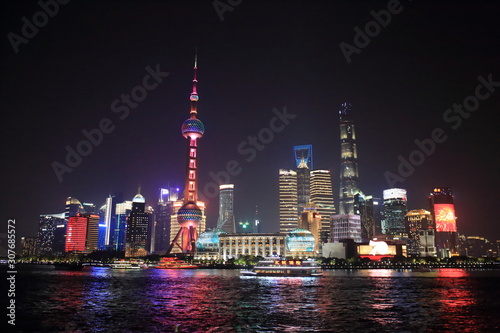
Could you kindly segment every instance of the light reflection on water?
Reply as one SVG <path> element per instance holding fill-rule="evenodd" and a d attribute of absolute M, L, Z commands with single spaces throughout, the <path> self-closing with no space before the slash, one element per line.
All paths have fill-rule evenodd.
<path fill-rule="evenodd" d="M 116 270 L 100 267 L 90 267 L 78 272 L 47 270 L 33 270 L 18 273 L 18 327 L 27 332 L 172 332 L 177 329 L 183 332 L 293 332 L 301 331 L 368 332 L 500 331 L 500 294 L 498 289 L 499 271 L 474 271 L 441 269 L 429 272 L 420 272 L 389 270 L 327 270 L 324 277 L 252 277 L 240 276 L 237 270 Z"/>

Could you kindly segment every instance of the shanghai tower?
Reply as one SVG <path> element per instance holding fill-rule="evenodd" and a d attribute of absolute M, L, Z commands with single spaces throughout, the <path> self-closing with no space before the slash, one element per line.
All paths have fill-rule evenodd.
<path fill-rule="evenodd" d="M 183 254 L 194 255 L 196 251 L 196 241 L 198 237 L 197 228 L 203 220 L 203 213 L 198 205 L 198 139 L 202 137 L 204 133 L 204 125 L 197 117 L 197 104 L 199 97 L 197 91 L 197 60 L 195 56 L 193 88 L 190 98 L 190 116 L 183 124 L 181 128 L 182 135 L 188 140 L 186 182 L 185 184 L 183 206 L 177 211 L 177 220 L 180 226 L 179 230 L 172 242 L 167 252 L 169 254 L 176 245 Z"/>
<path fill-rule="evenodd" d="M 339 203 L 339 214 L 354 214 L 354 196 L 360 192 L 358 182 L 357 150 L 356 145 L 356 137 L 354 123 L 351 117 L 351 109 L 352 107 L 350 103 L 343 103 L 339 111 L 340 121 L 341 158 L 340 180 Z"/>

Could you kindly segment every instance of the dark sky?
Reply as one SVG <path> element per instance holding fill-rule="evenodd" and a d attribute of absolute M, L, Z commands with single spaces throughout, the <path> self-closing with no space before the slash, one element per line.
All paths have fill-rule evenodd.
<path fill-rule="evenodd" d="M 244 1 L 219 16 L 211 1 L 70 1 L 45 23 L 37 1 L 10 1 L 2 3 L 1 24 L 2 204 L 1 219 L 16 218 L 18 235 L 35 236 L 39 214 L 63 212 L 67 195 L 101 206 L 109 193 L 120 192 L 130 201 L 140 183 L 148 204 L 155 204 L 160 186 L 184 184 L 186 144 L 179 127 L 188 116 L 194 48 L 198 46 L 199 70 L 199 117 L 207 129 L 199 144 L 201 190 L 211 181 L 209 174 L 225 170 L 228 161 L 237 160 L 242 172 L 230 180 L 235 184 L 235 212 L 237 221 L 252 218 L 257 204 L 265 232 L 278 231 L 278 169 L 294 167 L 292 145 L 313 144 L 315 168 L 332 169 L 335 193 L 338 189 L 339 157 L 338 108 L 344 101 L 352 102 L 357 131 L 361 190 L 380 197 L 383 190 L 390 187 L 383 175 L 388 171 L 398 174 L 398 155 L 407 158 L 417 147 L 414 141 L 429 139 L 434 128 L 441 128 L 447 137 L 403 182 L 394 185 L 408 190 L 409 209 L 428 208 L 428 195 L 435 186 L 453 187 L 460 233 L 500 239 L 500 222 L 495 209 L 499 184 L 499 125 L 500 85 L 478 89 L 484 97 L 466 119 L 453 113 L 447 123 L 443 117 L 454 104 L 474 103 L 479 76 L 500 83 L 500 4 L 496 2 L 450 2 L 402 1 L 387 25 L 372 33 L 371 39 L 346 61 L 339 44 L 343 42 L 354 46 L 355 26 L 364 31 L 366 24 L 375 19 L 370 12 L 386 10 L 389 2 L 327 1 Z M 59 182 L 51 165 L 55 161 L 65 164 L 66 146 L 74 148 L 85 138 L 81 131 L 95 129 L 103 119 L 109 119 L 114 129 Z M 148 67 L 170 73 L 123 119 L 112 111 L 112 102 L 142 84 Z M 282 113 L 284 108 L 294 116 L 281 132 L 274 133 L 252 161 L 245 160 L 251 155 L 238 153 L 238 146 L 271 125 L 274 107 Z M 9 40 L 9 32 L 22 36 L 24 18 L 33 23 L 33 14 L 41 23 L 37 33 L 18 45 L 17 54 Z M 218 197 L 208 201 L 208 227 L 216 226 Z"/>

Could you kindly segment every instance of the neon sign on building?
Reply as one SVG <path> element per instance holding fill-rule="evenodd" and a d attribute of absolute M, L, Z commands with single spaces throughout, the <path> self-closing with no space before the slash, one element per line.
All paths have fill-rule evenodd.
<path fill-rule="evenodd" d="M 456 224 L 456 220 L 454 208 L 454 204 L 434 204 L 434 209 L 436 224 L 436 232 L 457 232 Z"/>

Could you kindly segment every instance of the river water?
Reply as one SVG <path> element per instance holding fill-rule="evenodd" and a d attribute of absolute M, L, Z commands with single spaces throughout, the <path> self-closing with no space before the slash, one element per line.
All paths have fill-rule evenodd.
<path fill-rule="evenodd" d="M 23 332 L 500 332 L 500 270 L 437 269 L 431 272 L 418 272 L 376 269 L 370 270 L 326 270 L 324 277 L 279 277 L 242 277 L 237 270 L 161 270 L 157 269 L 133 270 L 117 270 L 101 267 L 87 267 L 80 271 L 59 271 L 47 268 L 28 269 L 19 271 L 16 278 L 16 331 Z"/>

